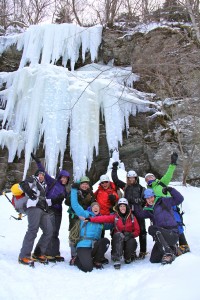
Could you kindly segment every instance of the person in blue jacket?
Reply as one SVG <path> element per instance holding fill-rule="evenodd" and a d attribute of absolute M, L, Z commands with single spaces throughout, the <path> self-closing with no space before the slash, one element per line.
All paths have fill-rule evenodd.
<path fill-rule="evenodd" d="M 153 225 L 149 226 L 148 233 L 152 236 L 155 243 L 152 250 L 150 260 L 152 263 L 156 263 L 161 262 L 162 265 L 172 263 L 175 258 L 176 245 L 178 241 L 179 237 L 178 225 L 174 216 L 173 206 L 178 205 L 182 203 L 184 199 L 182 195 L 175 189 L 171 187 L 165 187 L 164 189 L 171 193 L 171 197 L 156 197 L 152 189 L 146 189 L 144 193 L 144 197 L 146 200 L 147 204 L 142 211 L 138 205 L 135 206 L 135 215 L 141 217 L 148 218 L 152 221 Z"/>
<path fill-rule="evenodd" d="M 110 244 L 110 241 L 106 238 L 101 238 L 103 226 L 102 224 L 96 223 L 84 222 L 85 219 L 90 217 L 99 215 L 100 211 L 100 205 L 96 202 L 92 202 L 90 209 L 84 210 L 82 206 L 78 203 L 78 190 L 72 187 L 71 192 L 71 205 L 77 216 L 79 216 L 81 220 L 80 223 L 80 239 L 77 244 L 76 249 L 77 247 L 77 256 L 74 263 L 79 269 L 85 272 L 91 272 L 93 269 L 93 267 L 100 269 L 102 268 L 102 262 L 101 264 L 102 259 Z"/>
<path fill-rule="evenodd" d="M 64 199 L 67 195 L 66 186 L 69 182 L 70 176 L 69 172 L 65 170 L 61 170 L 58 175 L 56 179 L 50 176 L 46 171 L 39 158 L 38 158 L 31 152 L 31 157 L 36 162 L 38 169 L 44 172 L 45 176 L 45 182 L 47 186 L 46 191 L 46 196 L 49 207 L 49 211 L 53 227 L 53 235 L 51 240 L 46 250 L 46 255 L 49 261 L 55 261 L 60 262 L 64 261 L 64 257 L 60 255 L 60 247 L 59 232 L 61 224 L 62 218 L 62 203 Z M 34 255 L 38 256 L 40 249 L 38 243 L 34 251 Z"/>

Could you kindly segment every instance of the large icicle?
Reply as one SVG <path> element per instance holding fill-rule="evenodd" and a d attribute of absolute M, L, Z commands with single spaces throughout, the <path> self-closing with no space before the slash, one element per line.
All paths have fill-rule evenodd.
<path fill-rule="evenodd" d="M 25 162 L 24 177 L 29 167 L 30 159 L 30 153 L 36 150 L 42 138 L 44 139 L 46 168 L 51 175 L 55 175 L 59 156 L 61 167 L 66 146 L 68 129 L 70 129 L 70 149 L 74 168 L 73 173 L 75 179 L 79 179 L 90 168 L 93 158 L 94 148 L 98 155 L 99 133 L 99 113 L 101 109 L 105 119 L 107 139 L 109 149 L 118 149 L 118 143 L 122 143 L 122 132 L 124 128 L 129 129 L 128 118 L 131 114 L 135 115 L 137 111 L 148 109 L 149 102 L 147 98 L 148 95 L 137 91 L 133 89 L 124 87 L 124 79 L 131 75 L 130 69 L 122 69 L 95 64 L 91 64 L 82 68 L 77 71 L 71 72 L 64 68 L 57 67 L 52 65 L 36 65 L 32 67 L 25 67 L 15 72 L 15 76 L 6 73 L 1 77 L 2 82 L 7 82 L 7 90 L 3 91 L 7 105 L 3 115 L 3 124 L 7 130 L 0 130 L 0 144 L 7 147 L 9 151 L 9 161 L 12 162 L 16 154 L 20 157 L 22 149 L 25 149 Z"/>

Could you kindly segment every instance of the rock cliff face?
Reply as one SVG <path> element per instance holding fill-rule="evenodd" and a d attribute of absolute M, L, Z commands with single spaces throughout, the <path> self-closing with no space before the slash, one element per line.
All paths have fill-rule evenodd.
<path fill-rule="evenodd" d="M 183 170 L 187 170 L 187 161 L 191 167 L 188 176 L 188 182 L 198 185 L 200 184 L 200 160 L 198 154 L 200 150 L 200 88 L 199 84 L 200 76 L 200 53 L 198 45 L 191 39 L 186 28 L 177 29 L 161 28 L 145 33 L 126 34 L 119 30 L 104 29 L 102 44 L 99 55 L 100 59 L 107 63 L 112 60 L 116 66 L 122 66 L 132 65 L 132 70 L 140 76 L 140 80 L 134 83 L 134 88 L 144 92 L 155 93 L 154 99 L 161 107 L 157 110 L 153 109 L 147 113 L 141 113 L 134 117 L 130 117 L 130 127 L 128 133 L 124 132 L 123 145 L 119 146 L 120 152 L 120 159 L 124 162 L 126 169 L 133 169 L 142 177 L 148 172 L 153 172 L 157 176 L 162 176 L 166 170 L 170 161 L 170 153 L 176 150 L 179 154 L 178 166 L 173 179 L 181 181 L 183 177 Z M 12 183 L 22 180 L 24 159 L 17 159 L 12 163 L 7 162 L 7 150 L 3 148 L 0 152 L 0 188 L 9 187 Z M 104 122 L 102 121 L 100 127 L 100 141 L 98 157 L 94 157 L 94 161 L 88 174 L 94 183 L 100 175 L 106 172 L 110 154 L 107 146 Z M 0 57 L 0 71 L 15 71 L 18 67 L 21 55 L 12 48 Z M 67 169 L 72 173 L 72 163 L 69 152 L 69 145 L 67 145 L 63 167 Z M 33 162 L 28 173 L 32 174 L 36 169 Z M 43 150 L 38 150 L 39 157 L 44 157 Z M 189 161 L 191 153 L 193 153 L 193 160 Z"/>

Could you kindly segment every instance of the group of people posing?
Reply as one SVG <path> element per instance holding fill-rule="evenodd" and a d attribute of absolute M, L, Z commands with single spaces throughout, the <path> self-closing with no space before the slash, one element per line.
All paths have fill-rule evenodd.
<path fill-rule="evenodd" d="M 106 174 L 101 176 L 97 190 L 93 192 L 90 180 L 87 176 L 81 177 L 79 181 L 72 184 L 69 192 L 66 188 L 70 179 L 70 175 L 66 170 L 61 170 L 56 178 L 52 178 L 46 171 L 40 160 L 34 154 L 30 154 L 39 168 L 36 174 L 19 183 L 18 188 L 21 192 L 15 202 L 24 200 L 23 207 L 28 219 L 28 229 L 25 235 L 19 257 L 19 262 L 26 265 L 34 266 L 34 260 L 45 264 L 52 262 L 65 261 L 60 252 L 59 232 L 62 218 L 62 203 L 68 206 L 69 222 L 69 244 L 71 252 L 71 258 L 69 264 L 76 267 L 85 272 L 91 272 L 93 268 L 102 269 L 104 264 L 108 264 L 110 260 L 104 256 L 111 243 L 111 258 L 115 269 L 120 269 L 122 262 L 129 264 L 137 259 L 144 259 L 147 254 L 147 234 L 145 221 L 148 217 L 151 222 L 147 232 L 153 237 L 154 245 L 150 257 L 150 263 L 168 264 L 173 262 L 175 257 L 190 251 L 189 247 L 184 234 L 182 217 L 179 210 L 179 206 L 184 200 L 182 195 L 175 189 L 168 186 L 173 176 L 177 162 L 178 156 L 175 151 L 171 156 L 171 162 L 166 173 L 160 180 L 151 173 L 146 174 L 145 178 L 147 189 L 140 185 L 139 177 L 135 171 L 131 170 L 127 172 L 126 182 L 121 181 L 118 177 L 118 162 L 114 162 L 111 174 L 112 182 Z M 39 228 L 41 228 L 42 234 L 33 251 L 34 244 Z M 139 253 L 136 255 L 137 245 L 137 236 L 139 241 Z M 105 230 L 109 230 L 110 238 L 105 237 Z"/>

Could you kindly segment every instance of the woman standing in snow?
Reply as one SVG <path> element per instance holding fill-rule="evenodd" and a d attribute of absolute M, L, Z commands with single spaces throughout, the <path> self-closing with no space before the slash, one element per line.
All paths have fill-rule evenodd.
<path fill-rule="evenodd" d="M 100 224 L 88 224 L 83 221 L 86 218 L 93 216 L 99 215 L 100 209 L 99 205 L 96 201 L 91 204 L 91 210 L 84 210 L 82 206 L 78 203 L 78 190 L 72 187 L 71 192 L 71 202 L 72 208 L 75 212 L 77 216 L 79 216 L 81 220 L 80 225 L 80 238 L 77 244 L 77 256 L 74 263 L 79 269 L 85 272 L 90 272 L 93 270 L 93 266 L 101 270 L 102 266 L 101 260 L 107 250 L 109 246 L 110 242 L 107 238 L 101 238 L 102 230 L 103 226 Z"/>

